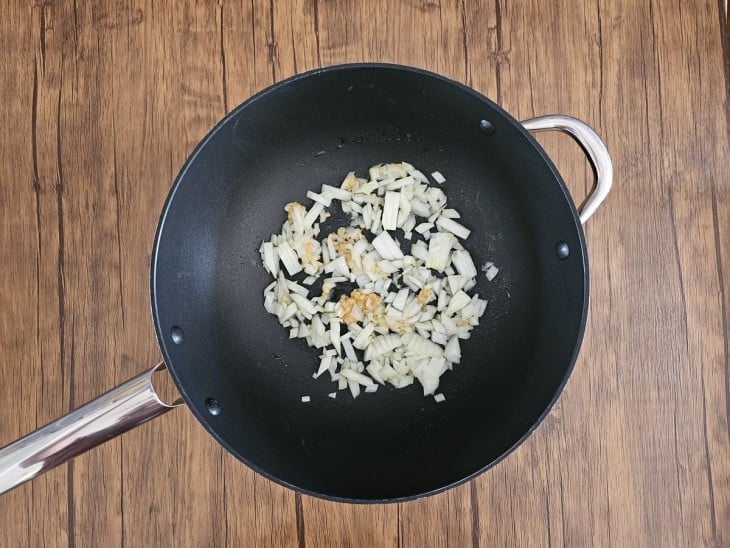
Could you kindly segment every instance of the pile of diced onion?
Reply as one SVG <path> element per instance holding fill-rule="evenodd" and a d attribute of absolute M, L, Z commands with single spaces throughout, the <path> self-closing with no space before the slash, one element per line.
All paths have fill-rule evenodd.
<path fill-rule="evenodd" d="M 341 391 L 349 388 L 353 398 L 387 383 L 400 389 L 419 381 L 425 395 L 434 395 L 437 402 L 446 399 L 437 391 L 441 375 L 461 361 L 460 340 L 467 339 L 488 306 L 486 301 L 468 293 L 476 284 L 477 270 L 469 252 L 461 245 L 471 232 L 457 221 L 461 214 L 448 207 L 445 193 L 412 165 L 404 162 L 371 167 L 367 180 L 349 173 L 339 187 L 323 184 L 319 193 L 306 192 L 313 204 L 308 208 L 295 201 L 284 206 L 288 216 L 280 232 L 261 244 L 260 251 L 264 267 L 275 279 L 264 291 L 264 306 L 294 338 L 304 338 L 308 345 L 321 351 L 315 378 L 327 373 Z M 321 225 L 330 215 L 329 208 L 338 200 L 344 213 L 350 217 L 349 223 L 318 239 Z M 335 301 L 329 299 L 340 283 L 352 290 Z M 489 263 L 487 278 L 493 279 L 498 269 Z M 431 173 L 438 185 L 446 181 L 440 172 Z M 311 285 L 321 282 L 321 294 L 313 295 Z"/>

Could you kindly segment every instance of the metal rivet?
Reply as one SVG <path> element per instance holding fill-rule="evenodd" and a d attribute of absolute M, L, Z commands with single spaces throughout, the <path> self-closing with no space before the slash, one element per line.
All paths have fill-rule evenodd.
<path fill-rule="evenodd" d="M 559 241 L 557 245 L 557 254 L 559 258 L 559 259 L 564 260 L 568 258 L 570 251 L 569 247 L 567 243 L 563 241 Z"/>
<path fill-rule="evenodd" d="M 171 337 L 172 341 L 176 344 L 181 344 L 183 341 L 184 334 L 182 329 L 178 326 L 173 326 L 171 329 Z"/>
<path fill-rule="evenodd" d="M 221 414 L 222 410 L 219 403 L 216 399 L 212 398 L 208 398 L 205 402 L 207 408 L 209 413 L 214 416 L 217 416 Z"/>
<path fill-rule="evenodd" d="M 494 134 L 496 130 L 493 124 L 489 121 L 485 119 L 484 119 L 480 121 L 479 125 L 480 129 L 485 135 L 489 135 L 490 136 Z"/>

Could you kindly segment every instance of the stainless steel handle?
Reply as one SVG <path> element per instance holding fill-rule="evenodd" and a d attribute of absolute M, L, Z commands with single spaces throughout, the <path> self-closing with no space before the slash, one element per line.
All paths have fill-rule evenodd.
<path fill-rule="evenodd" d="M 169 404 L 163 402 L 154 389 L 152 378 L 155 372 L 165 369 L 165 363 L 160 363 L 148 371 L 135 377 L 94 400 L 49 424 L 0 449 L 0 495 L 56 466 L 100 444 L 181 404 L 181 399 Z"/>
<path fill-rule="evenodd" d="M 569 134 L 575 138 L 582 147 L 591 162 L 596 173 L 596 183 L 595 187 L 579 211 L 579 215 L 582 225 L 589 219 L 608 195 L 611 189 L 613 180 L 613 169 L 610 156 L 604 143 L 596 132 L 584 122 L 568 116 L 560 115 L 548 115 L 527 120 L 522 122 L 523 126 L 530 131 L 558 130 Z"/>

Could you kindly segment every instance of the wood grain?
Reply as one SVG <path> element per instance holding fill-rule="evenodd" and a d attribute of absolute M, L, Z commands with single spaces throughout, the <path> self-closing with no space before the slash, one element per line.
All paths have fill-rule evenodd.
<path fill-rule="evenodd" d="M 255 474 L 223 451 L 184 409 L 145 425 L 0 498 L 0 546 L 14 546 L 730 546 L 730 348 L 730 161 L 728 95 L 730 51 L 725 3 L 717 0 L 507 2 L 503 0 L 409 0 L 401 2 L 340 0 L 157 2 L 152 0 L 48 1 L 32 3 L 6 2 L 0 8 L 0 268 L 0 442 L 7 443 L 141 371 L 160 358 L 149 313 L 148 272 L 151 242 L 159 211 L 178 168 L 201 137 L 225 113 L 260 89 L 296 73 L 334 63 L 375 60 L 420 66 L 462 81 L 497 101 L 518 118 L 563 112 L 586 120 L 605 137 L 615 165 L 615 191 L 586 227 L 591 264 L 591 311 L 585 342 L 573 375 L 557 405 L 532 437 L 500 465 L 468 484 L 428 499 L 394 505 L 343 505 L 295 494 Z M 564 137 L 540 136 L 578 200 L 589 191 L 592 173 L 576 145 Z"/>

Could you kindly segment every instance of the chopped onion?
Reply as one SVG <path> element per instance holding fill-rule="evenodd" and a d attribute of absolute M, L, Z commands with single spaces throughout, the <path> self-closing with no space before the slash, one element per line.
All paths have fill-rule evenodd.
<path fill-rule="evenodd" d="M 383 272 L 387 274 L 392 274 L 398 272 L 399 268 L 390 261 L 383 260 L 378 262 L 378 266 L 381 270 Z"/>
<path fill-rule="evenodd" d="M 354 399 L 356 399 L 360 394 L 361 389 L 360 388 L 360 384 L 355 381 L 351 380 L 350 381 L 346 381 L 348 386 L 349 386 L 351 393 Z"/>
<path fill-rule="evenodd" d="M 461 310 L 471 303 L 471 299 L 463 290 L 459 290 L 450 300 L 446 309 L 446 315 L 452 315 Z"/>
<path fill-rule="evenodd" d="M 414 229 L 416 225 L 416 218 L 413 214 L 409 214 L 405 220 L 402 224 L 401 228 L 402 228 L 405 234 L 411 233 Z M 401 205 L 401 214 L 405 211 Z"/>
<path fill-rule="evenodd" d="M 483 315 L 486 310 L 487 306 L 487 301 L 480 299 L 477 298 L 476 301 L 471 301 L 474 303 L 476 310 L 476 316 L 479 318 Z"/>
<path fill-rule="evenodd" d="M 372 379 L 367 376 L 349 369 L 341 369 L 341 375 L 349 380 L 354 381 L 364 386 L 370 386 L 374 384 Z"/>
<path fill-rule="evenodd" d="M 454 242 L 454 236 L 449 233 L 438 232 L 433 234 L 429 242 L 428 255 L 428 259 L 426 262 L 426 266 L 442 273 L 449 263 L 451 255 L 451 249 Z"/>
<path fill-rule="evenodd" d="M 264 242 L 262 245 L 262 254 L 264 265 L 266 269 L 272 276 L 277 277 L 279 270 L 279 259 L 273 244 L 270 242 Z"/>
<path fill-rule="evenodd" d="M 368 345 L 370 341 L 370 337 L 374 330 L 374 324 L 368 323 L 357 336 L 352 342 L 352 346 L 358 349 L 364 350 Z"/>
<path fill-rule="evenodd" d="M 357 360 L 357 356 L 354 350 L 352 343 L 348 338 L 342 337 L 341 342 L 346 355 L 348 359 L 355 361 Z"/>
<path fill-rule="evenodd" d="M 271 293 L 265 293 L 264 306 L 267 312 L 271 314 L 275 314 L 275 305 L 278 305 L 275 302 L 275 296 Z"/>
<path fill-rule="evenodd" d="M 456 250 L 452 255 L 452 261 L 456 270 L 459 274 L 468 278 L 472 278 L 476 277 L 477 273 L 476 269 L 469 253 L 465 250 Z"/>
<path fill-rule="evenodd" d="M 326 198 L 320 194 L 316 193 L 312 191 L 307 191 L 306 196 L 316 202 L 321 204 L 325 207 L 330 207 L 331 203 L 331 199 Z"/>
<path fill-rule="evenodd" d="M 369 174 L 370 180 L 375 181 L 379 180 L 381 177 L 381 170 L 382 164 L 377 164 L 379 165 L 374 166 L 369 169 Z"/>
<path fill-rule="evenodd" d="M 310 209 L 305 216 L 303 221 L 305 227 L 311 227 L 318 218 L 324 209 L 325 206 L 322 203 L 316 202 Z"/>
<path fill-rule="evenodd" d="M 445 333 L 442 333 L 435 331 L 431 333 L 431 340 L 436 343 L 443 346 L 447 344 L 448 340 L 448 339 Z"/>
<path fill-rule="evenodd" d="M 329 199 L 336 199 L 341 201 L 345 201 L 350 200 L 352 194 L 345 190 L 325 184 L 323 184 L 321 190 L 321 194 L 325 197 Z"/>
<path fill-rule="evenodd" d="M 306 297 L 308 294 L 308 289 L 302 286 L 291 280 L 287 280 L 286 284 L 290 291 L 294 292 L 302 296 Z"/>
<path fill-rule="evenodd" d="M 418 225 L 415 227 L 415 231 L 419 233 L 420 234 L 424 234 L 424 233 L 429 231 L 434 227 L 433 223 L 427 222 L 429 223 L 422 223 Z"/>
<path fill-rule="evenodd" d="M 299 260 L 295 252 L 287 242 L 282 242 L 277 248 L 276 250 L 283 264 L 290 276 L 294 276 L 302 270 Z"/>
<path fill-rule="evenodd" d="M 446 180 L 446 179 L 439 171 L 435 171 L 431 173 L 432 178 L 439 184 L 443 184 Z"/>
<path fill-rule="evenodd" d="M 424 201 L 420 199 L 414 199 L 411 203 L 411 209 L 414 214 L 420 217 L 427 218 L 432 214 L 431 210 L 428 204 Z M 424 198 L 425 201 L 425 195 Z"/>
<path fill-rule="evenodd" d="M 450 293 L 451 291 L 452 295 L 456 293 L 463 288 L 467 280 L 466 276 L 458 275 L 451 275 L 446 277 L 449 285 Z"/>
<path fill-rule="evenodd" d="M 393 301 L 392 306 L 399 311 L 403 311 L 405 306 L 406 300 L 408 298 L 409 292 L 407 288 L 403 288 L 396 295 L 395 299 Z"/>
<path fill-rule="evenodd" d="M 387 260 L 401 259 L 403 258 L 403 254 L 398 244 L 386 231 L 380 233 L 377 237 L 373 239 L 372 244 L 381 257 Z"/>
<path fill-rule="evenodd" d="M 411 255 L 424 263 L 428 261 L 429 254 L 428 253 L 428 246 L 422 241 L 418 241 L 411 245 Z"/>
<path fill-rule="evenodd" d="M 489 262 L 481 269 L 485 272 L 485 275 L 488 281 L 492 281 L 498 274 L 499 270 L 493 263 Z"/>
<path fill-rule="evenodd" d="M 436 226 L 453 234 L 462 239 L 466 239 L 470 235 L 471 231 L 462 225 L 452 219 L 442 216 L 436 220 Z"/>
<path fill-rule="evenodd" d="M 340 391 L 349 387 L 353 399 L 386 383 L 400 389 L 419 381 L 426 396 L 435 394 L 441 376 L 461 360 L 460 340 L 468 339 L 487 307 L 486 301 L 468 293 L 476 284 L 476 267 L 462 243 L 471 232 L 457 221 L 460 212 L 447 207 L 447 196 L 439 187 L 429 186 L 428 177 L 408 163 L 374 165 L 369 172 L 369 179 L 358 178 L 351 171 L 338 186 L 322 184 L 320 194 L 309 190 L 306 195 L 314 202 L 309 209 L 295 201 L 286 205 L 287 218 L 278 234 L 261 243 L 259 250 L 264 268 L 275 280 L 264 289 L 264 306 L 288 331 L 288 337 L 305 339 L 310 346 L 320 348 L 319 363 L 314 379 L 327 372 Z M 350 223 L 318 240 L 321 225 L 330 215 L 332 200 L 340 200 L 343 212 L 350 216 Z M 355 283 L 336 303 L 329 300 L 339 283 Z M 400 228 L 405 240 L 414 239 L 405 255 L 393 233 Z M 482 269 L 491 281 L 499 271 L 491 262 Z M 302 270 L 307 276 L 299 283 L 291 278 Z M 440 185 L 446 179 L 438 171 L 431 174 Z M 317 295 L 314 286 L 322 279 L 321 295 Z M 434 395 L 436 402 L 444 401 L 443 393 Z"/>
<path fill-rule="evenodd" d="M 342 355 L 342 350 L 340 344 L 340 321 L 336 319 L 332 319 L 330 322 L 330 339 L 338 354 Z"/>
<path fill-rule="evenodd" d="M 281 323 L 284 324 L 291 318 L 295 315 L 297 311 L 297 307 L 295 303 L 291 303 L 285 308 L 282 307 L 281 312 L 278 316 Z"/>
<path fill-rule="evenodd" d="M 290 296 L 292 300 L 298 307 L 301 312 L 307 317 L 312 317 L 317 311 L 317 307 L 308 299 L 296 293 L 291 293 Z"/>
<path fill-rule="evenodd" d="M 444 357 L 450 362 L 455 363 L 459 363 L 461 358 L 460 345 L 459 347 L 458 337 L 454 336 L 448 341 L 445 347 L 444 353 Z"/>
<path fill-rule="evenodd" d="M 345 257 L 340 255 L 337 259 L 325 265 L 324 270 L 325 273 L 339 274 L 347 278 L 350 276 L 350 271 Z"/>
<path fill-rule="evenodd" d="M 324 355 L 320 362 L 320 366 L 318 370 L 314 375 L 314 378 L 317 378 L 326 371 L 328 371 L 332 360 L 332 357 L 328 355 Z"/>

